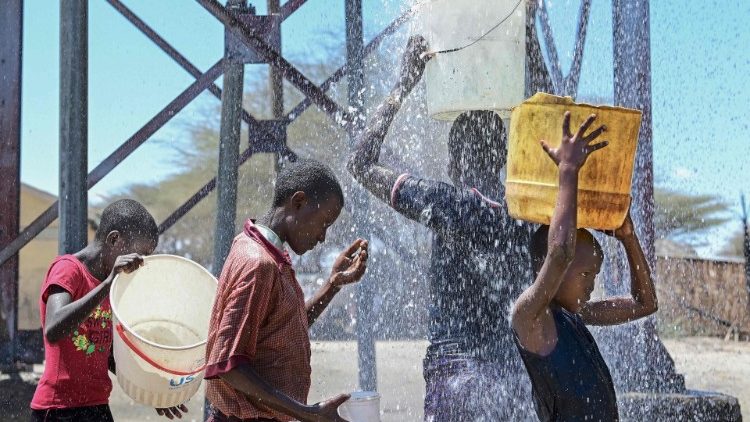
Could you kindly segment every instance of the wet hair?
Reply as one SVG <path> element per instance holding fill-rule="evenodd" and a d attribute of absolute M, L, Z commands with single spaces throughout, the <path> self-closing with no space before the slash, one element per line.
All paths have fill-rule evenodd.
<path fill-rule="evenodd" d="M 108 234 L 113 231 L 117 231 L 124 236 L 130 239 L 146 239 L 154 242 L 158 242 L 158 228 L 153 217 L 141 203 L 131 199 L 122 199 L 114 202 L 107 206 L 102 213 L 100 222 L 96 231 L 95 239 L 102 241 L 105 240 Z"/>
<path fill-rule="evenodd" d="M 452 166 L 458 166 L 459 171 L 467 167 L 474 170 L 480 170 L 484 169 L 494 171 L 505 164 L 507 152 L 507 145 L 503 136 L 503 121 L 494 111 L 479 110 L 462 113 L 454 122 L 449 133 L 448 150 Z"/>
<path fill-rule="evenodd" d="M 540 270 L 546 257 L 548 249 L 549 225 L 542 225 L 533 235 L 531 239 L 529 248 L 531 256 L 533 267 L 536 272 Z M 597 252 L 601 256 L 603 256 L 602 247 L 594 236 L 587 229 L 577 229 L 577 241 L 584 240 L 591 242 Z"/>
<path fill-rule="evenodd" d="M 343 208 L 344 202 L 344 196 L 341 186 L 332 170 L 327 166 L 315 160 L 309 159 L 300 159 L 295 162 L 286 164 L 278 174 L 274 191 L 274 196 L 272 206 L 277 207 L 281 206 L 286 201 L 297 192 L 301 191 L 310 197 L 312 201 L 319 203 L 325 200 L 331 196 L 335 196 Z"/>

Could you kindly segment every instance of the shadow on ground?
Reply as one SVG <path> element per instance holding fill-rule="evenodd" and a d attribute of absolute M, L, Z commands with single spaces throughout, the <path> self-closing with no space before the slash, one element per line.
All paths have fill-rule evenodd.
<path fill-rule="evenodd" d="M 30 420 L 31 415 L 29 406 L 37 385 L 37 380 L 27 380 L 20 378 L 11 378 L 4 375 L 0 381 L 0 408 L 3 412 L 0 412 L 0 421 L 26 421 Z"/>

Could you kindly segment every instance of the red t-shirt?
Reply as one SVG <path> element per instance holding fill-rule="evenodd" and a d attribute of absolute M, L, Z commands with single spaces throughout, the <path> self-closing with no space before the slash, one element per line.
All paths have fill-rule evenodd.
<path fill-rule="evenodd" d="M 44 337 L 45 355 L 45 368 L 31 403 L 31 409 L 69 408 L 100 405 L 108 403 L 112 386 L 108 373 L 108 360 L 110 355 L 112 342 L 112 315 L 109 298 L 105 298 L 79 327 L 56 343 L 51 343 Z M 59 286 L 69 292 L 73 301 L 80 299 L 100 283 L 74 255 L 59 256 L 51 265 L 42 286 L 39 302 L 42 328 L 46 322 L 46 310 L 50 287 L 54 285 Z"/>

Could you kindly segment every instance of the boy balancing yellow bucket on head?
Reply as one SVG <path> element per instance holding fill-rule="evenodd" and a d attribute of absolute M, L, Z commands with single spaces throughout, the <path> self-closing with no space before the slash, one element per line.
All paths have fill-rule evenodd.
<path fill-rule="evenodd" d="M 573 133 L 590 114 L 596 114 L 597 118 L 588 131 L 606 124 L 607 130 L 599 139 L 609 141 L 609 146 L 598 151 L 591 155 L 579 174 L 578 209 L 578 227 L 607 230 L 614 230 L 622 225 L 630 205 L 631 181 L 641 119 L 641 111 L 618 107 L 577 104 L 569 97 L 561 97 L 543 93 L 538 93 L 513 109 L 511 116 L 506 185 L 506 200 L 510 214 L 515 218 L 542 224 L 549 224 L 555 205 L 558 188 L 558 169 L 542 148 L 539 141 L 543 139 L 553 148 L 559 146 L 564 113 L 569 110 L 571 114 L 570 128 Z"/>

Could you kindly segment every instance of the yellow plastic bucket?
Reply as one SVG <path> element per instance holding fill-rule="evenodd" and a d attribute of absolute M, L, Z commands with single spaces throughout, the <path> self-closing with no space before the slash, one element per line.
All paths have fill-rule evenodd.
<path fill-rule="evenodd" d="M 537 93 L 513 109 L 511 116 L 506 185 L 506 200 L 510 214 L 515 218 L 542 224 L 549 224 L 555 206 L 558 189 L 558 168 L 540 146 L 539 141 L 544 139 L 553 147 L 560 145 L 563 117 L 566 110 L 571 112 L 571 129 L 574 133 L 590 114 L 596 114 L 597 118 L 590 131 L 602 124 L 607 125 L 607 130 L 599 139 L 609 141 L 609 146 L 596 152 L 589 158 L 579 174 L 578 209 L 578 227 L 609 230 L 614 230 L 622 225 L 630 205 L 631 182 L 641 119 L 641 111 L 618 107 L 577 104 L 569 97 L 561 97 L 543 93 Z"/>

